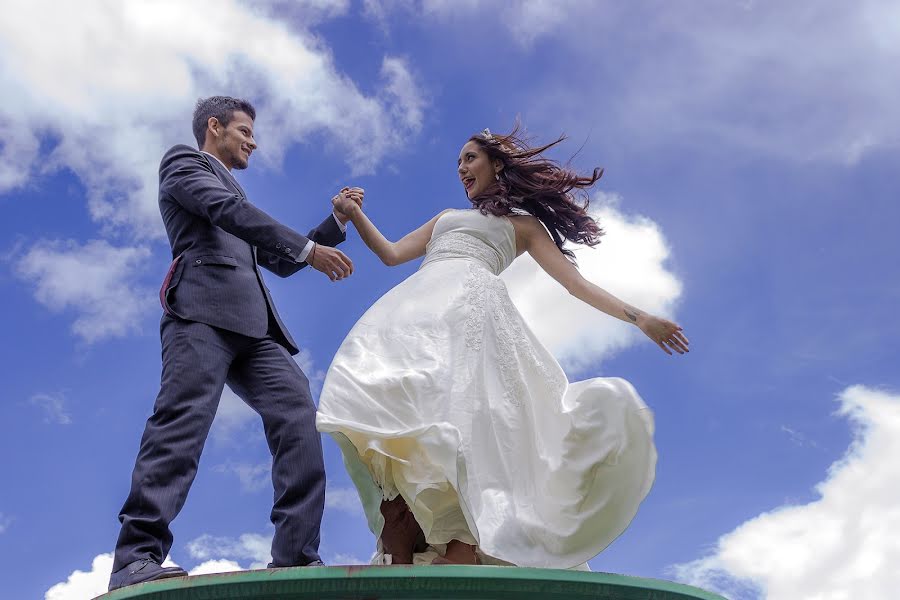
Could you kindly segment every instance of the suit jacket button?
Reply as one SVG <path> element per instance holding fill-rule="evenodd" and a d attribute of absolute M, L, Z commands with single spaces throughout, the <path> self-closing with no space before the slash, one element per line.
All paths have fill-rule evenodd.
<path fill-rule="evenodd" d="M 202 260 L 201 259 L 197 259 L 195 262 L 195 264 L 202 264 Z"/>
<path fill-rule="evenodd" d="M 276 244 L 276 249 L 281 249 L 283 246 L 283 244 L 279 242 L 279 243 Z"/>
<path fill-rule="evenodd" d="M 288 254 L 291 252 L 291 248 L 287 247 L 284 250 L 285 253 Z"/>

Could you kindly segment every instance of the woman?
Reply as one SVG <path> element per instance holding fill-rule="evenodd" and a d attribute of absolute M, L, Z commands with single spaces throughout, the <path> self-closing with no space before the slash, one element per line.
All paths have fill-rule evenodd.
<path fill-rule="evenodd" d="M 543 152 L 561 141 L 530 149 L 515 134 L 496 136 L 486 131 L 469 139 L 460 152 L 457 171 L 473 210 L 445 210 L 397 242 L 388 242 L 352 199 L 334 198 L 335 208 L 349 215 L 365 244 L 391 267 L 426 255 L 420 269 L 374 304 L 348 334 L 328 371 L 320 400 L 317 428 L 336 437 L 381 549 L 391 564 L 411 564 L 415 553 L 432 546 L 433 564 L 511 564 L 520 566 L 569 568 L 585 563 L 612 542 L 628 525 L 653 482 L 656 458 L 652 415 L 629 383 L 619 378 L 599 378 L 570 384 L 558 364 L 522 321 L 498 275 L 520 254 L 527 251 L 544 270 L 572 294 L 600 311 L 635 325 L 669 354 L 688 352 L 688 342 L 678 325 L 634 308 L 582 278 L 564 241 L 596 245 L 602 230 L 571 193 L 592 186 L 603 173 L 598 169 L 589 177 L 580 176 L 541 156 Z"/>

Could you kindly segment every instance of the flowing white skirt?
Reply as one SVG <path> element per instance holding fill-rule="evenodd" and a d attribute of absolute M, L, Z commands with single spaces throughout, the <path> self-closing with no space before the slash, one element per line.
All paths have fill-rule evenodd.
<path fill-rule="evenodd" d="M 603 377 L 569 384 L 560 366 L 529 330 L 512 303 L 502 280 L 474 262 L 460 259 L 432 262 L 383 296 L 351 330 L 336 355 L 324 382 L 317 419 L 318 430 L 332 434 L 340 446 L 348 472 L 358 489 L 372 532 L 379 537 L 383 524 L 380 501 L 402 495 L 433 546 L 456 539 L 477 545 L 484 561 L 532 567 L 572 568 L 595 556 L 625 530 L 653 483 L 656 462 L 652 414 L 627 380 Z"/>

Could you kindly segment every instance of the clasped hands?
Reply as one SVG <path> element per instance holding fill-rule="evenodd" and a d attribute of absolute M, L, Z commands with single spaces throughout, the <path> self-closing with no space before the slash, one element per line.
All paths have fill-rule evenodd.
<path fill-rule="evenodd" d="M 307 259 L 307 263 L 315 269 L 325 274 L 333 281 L 340 280 L 350 276 L 353 271 L 352 261 L 341 251 L 336 248 L 316 243 Z M 334 215 L 342 224 L 346 224 L 350 219 L 350 211 L 362 207 L 364 189 L 356 187 L 343 187 L 338 194 L 333 197 Z"/>

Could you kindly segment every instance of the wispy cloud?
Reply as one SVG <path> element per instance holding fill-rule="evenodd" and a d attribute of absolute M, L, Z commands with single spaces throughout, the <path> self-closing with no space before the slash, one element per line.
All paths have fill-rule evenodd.
<path fill-rule="evenodd" d="M 746 2 L 637 4 L 572 0 L 509 0 L 501 12 L 492 0 L 409 0 L 402 2 L 365 1 L 366 14 L 385 29 L 391 15 L 408 17 L 425 26 L 467 27 L 479 26 L 504 39 L 508 48 L 518 49 L 524 64 L 542 65 L 542 52 L 567 49 L 583 56 L 616 56 L 578 73 L 559 65 L 551 76 L 535 79 L 544 89 L 530 99 L 528 110 L 534 114 L 550 116 L 552 126 L 577 131 L 585 126 L 585 105 L 602 116 L 602 130 L 618 144 L 672 144 L 738 148 L 782 160 L 854 164 L 871 151 L 899 146 L 900 109 L 895 90 L 884 78 L 900 56 L 900 9 L 895 1 L 875 0 L 834 5 L 810 0 L 795 0 L 790 3 Z"/>
<path fill-rule="evenodd" d="M 359 515 L 363 514 L 362 506 L 357 491 L 353 488 L 338 488 L 328 487 L 326 490 L 326 507 L 355 515 Z"/>
<path fill-rule="evenodd" d="M 770 600 L 793 600 L 797 598 L 892 598 L 900 587 L 900 546 L 895 537 L 900 528 L 900 510 L 897 506 L 900 484 L 896 475 L 896 466 L 900 460 L 900 395 L 861 386 L 851 386 L 840 394 L 840 414 L 850 419 L 854 429 L 854 440 L 844 457 L 830 467 L 827 478 L 816 486 L 820 498 L 807 504 L 779 507 L 749 520 L 720 538 L 713 553 L 694 561 L 673 566 L 672 571 L 680 580 L 718 591 L 736 600 L 755 598 L 761 595 Z"/>
<path fill-rule="evenodd" d="M 249 492 L 253 492 L 261 490 L 269 486 L 271 481 L 270 475 L 271 471 L 271 466 L 269 462 L 253 464 L 234 462 L 228 462 L 214 467 L 214 471 L 220 473 L 229 473 L 237 475 L 243 490 Z"/>
<path fill-rule="evenodd" d="M 370 564 L 370 561 L 361 559 L 352 554 L 340 553 L 335 553 L 327 563 L 331 565 L 361 565 Z"/>
<path fill-rule="evenodd" d="M 43 413 L 45 422 L 54 424 L 67 425 L 71 424 L 72 420 L 66 409 L 65 396 L 61 393 L 39 393 L 32 396 L 29 400 L 29 404 L 39 407 Z"/>
<path fill-rule="evenodd" d="M 800 447 L 810 447 L 817 448 L 819 447 L 817 443 L 804 434 L 789 427 L 782 425 L 780 428 L 781 431 L 788 435 L 791 442 Z"/>
<path fill-rule="evenodd" d="M 1 512 L 0 513 L 0 534 L 4 533 L 12 522 L 12 518 L 8 516 Z"/>
<path fill-rule="evenodd" d="M 76 317 L 71 331 L 86 342 L 91 343 L 104 339 L 124 336 L 139 330 L 143 319 L 152 310 L 154 294 L 136 282 L 151 251 L 143 247 L 116 247 L 103 240 L 93 240 L 81 245 L 74 241 L 42 240 L 32 245 L 28 251 L 16 261 L 16 274 L 33 287 L 36 300 L 54 312 L 72 311 Z"/>

